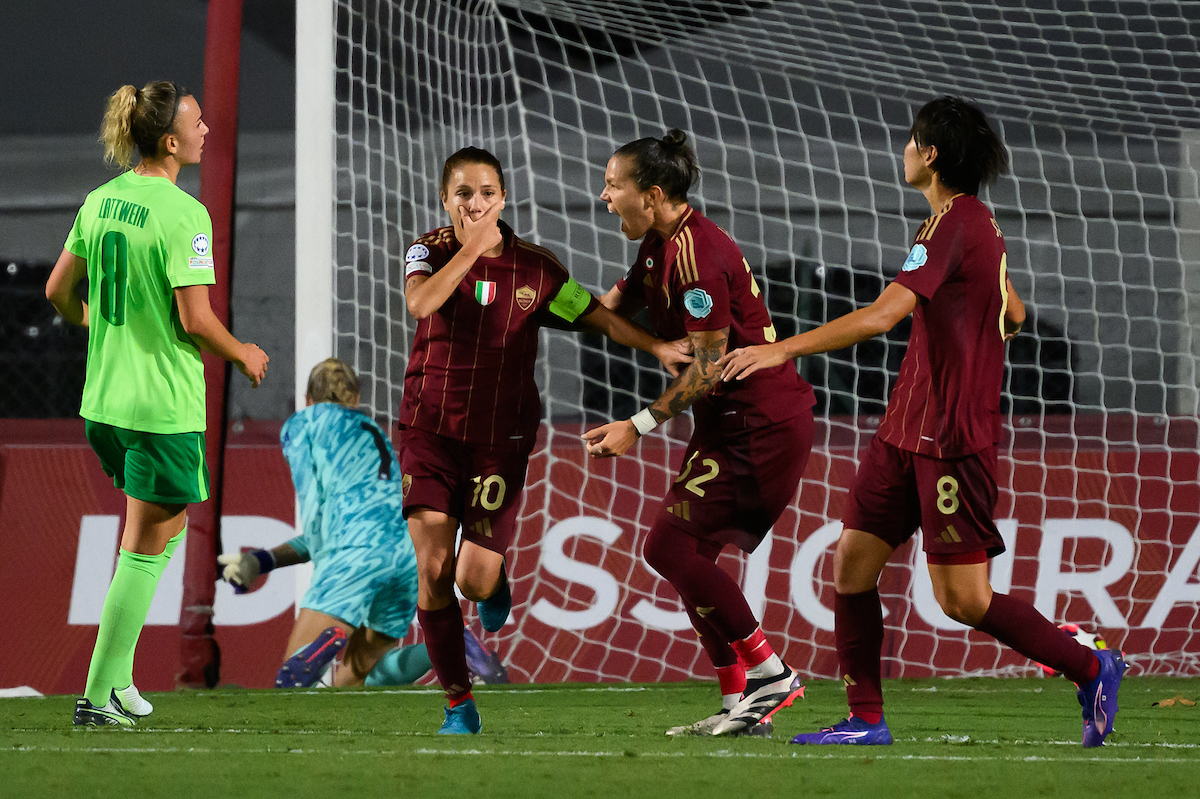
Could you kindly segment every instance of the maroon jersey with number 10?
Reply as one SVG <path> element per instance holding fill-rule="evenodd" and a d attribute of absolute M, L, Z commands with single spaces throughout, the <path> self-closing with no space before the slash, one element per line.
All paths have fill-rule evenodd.
<path fill-rule="evenodd" d="M 551 304 L 570 280 L 567 270 L 550 251 L 519 239 L 504 222 L 498 223 L 505 243 L 499 256 L 479 258 L 440 309 L 419 322 L 407 368 L 399 417 L 401 425 L 472 444 L 494 446 L 532 447 L 541 416 L 540 399 L 534 376 L 540 327 L 551 321 Z M 450 226 L 422 235 L 407 251 L 405 280 L 416 274 L 430 275 L 444 267 L 462 247 Z M 598 302 L 593 296 L 581 316 L 593 311 Z"/>
<path fill-rule="evenodd" d="M 918 295 L 909 344 L 878 435 L 882 440 L 904 450 L 940 459 L 960 458 L 996 444 L 1000 441 L 1000 399 L 1004 357 L 1003 320 L 1006 304 L 1006 246 L 1001 232 L 988 208 L 973 195 L 957 195 L 920 227 L 908 257 L 895 281 Z"/>

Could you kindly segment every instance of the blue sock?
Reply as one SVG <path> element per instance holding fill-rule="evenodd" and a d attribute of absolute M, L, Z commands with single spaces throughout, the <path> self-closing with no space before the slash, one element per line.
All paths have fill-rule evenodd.
<path fill-rule="evenodd" d="M 390 686 L 411 684 L 426 674 L 432 666 L 425 643 L 416 645 L 392 649 L 379 661 L 365 679 L 366 686 Z"/>

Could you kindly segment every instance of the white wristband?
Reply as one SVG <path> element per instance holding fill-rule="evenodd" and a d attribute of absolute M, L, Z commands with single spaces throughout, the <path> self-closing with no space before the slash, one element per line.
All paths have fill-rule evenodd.
<path fill-rule="evenodd" d="M 639 436 L 643 436 L 652 431 L 658 424 L 651 412 L 649 408 L 645 408 L 630 418 L 630 421 L 634 424 Z"/>

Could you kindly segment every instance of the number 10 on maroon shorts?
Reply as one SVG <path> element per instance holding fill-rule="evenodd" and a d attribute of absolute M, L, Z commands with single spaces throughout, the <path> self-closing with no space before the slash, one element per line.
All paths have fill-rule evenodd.
<path fill-rule="evenodd" d="M 477 445 L 410 428 L 401 428 L 398 453 L 403 475 L 403 505 L 405 517 L 418 508 L 425 507 L 445 513 L 461 522 L 464 538 L 486 549 L 503 554 L 515 539 L 517 515 L 524 486 L 530 453 L 527 445 L 509 447 Z"/>
<path fill-rule="evenodd" d="M 861 460 L 843 519 L 843 527 L 870 533 L 896 549 L 913 535 L 919 526 L 923 531 L 923 547 L 930 563 L 946 565 L 982 562 L 1005 551 L 1005 546 L 993 519 L 998 493 L 996 480 L 997 456 L 995 447 L 989 447 L 965 457 L 954 459 L 937 459 L 902 450 L 875 435 Z"/>

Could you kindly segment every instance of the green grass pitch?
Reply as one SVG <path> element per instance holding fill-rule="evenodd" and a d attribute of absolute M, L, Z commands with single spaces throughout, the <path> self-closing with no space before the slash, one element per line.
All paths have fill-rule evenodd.
<path fill-rule="evenodd" d="M 1081 722 L 1073 686 L 1064 679 L 946 679 L 889 681 L 885 686 L 889 723 L 896 741 L 892 747 L 797 747 L 788 743 L 793 734 L 826 725 L 846 715 L 840 682 L 813 681 L 802 701 L 778 714 L 773 738 L 667 738 L 664 729 L 706 716 L 717 702 L 714 683 L 488 686 L 475 691 L 485 727 L 481 736 L 437 737 L 443 699 L 435 689 L 281 691 L 220 690 L 147 695 L 157 709 L 134 730 L 72 730 L 73 697 L 0 699 L 0 797 L 309 797 L 370 796 L 475 799 L 499 797 L 652 797 L 968 797 L 1134 797 L 1156 799 L 1200 796 L 1200 706 L 1154 704 L 1177 695 L 1200 700 L 1199 679 L 1143 677 L 1124 681 L 1116 729 L 1102 749 L 1081 749 Z"/>

